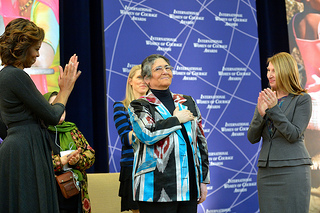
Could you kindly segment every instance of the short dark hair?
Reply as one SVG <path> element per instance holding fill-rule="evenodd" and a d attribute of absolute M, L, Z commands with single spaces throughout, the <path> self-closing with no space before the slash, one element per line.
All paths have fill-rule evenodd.
<path fill-rule="evenodd" d="M 45 34 L 43 29 L 39 27 L 35 24 L 27 19 L 21 18 L 17 18 L 8 23 L 3 34 L 0 37 L 0 57 L 3 65 L 12 65 L 23 64 L 26 60 L 26 55 L 28 48 L 34 45 L 38 42 L 42 42 Z"/>
<path fill-rule="evenodd" d="M 154 64 L 155 60 L 156 60 L 160 58 L 164 59 L 168 64 L 169 66 L 170 64 L 170 63 L 169 59 L 162 55 L 158 54 L 153 54 L 144 59 L 141 65 L 141 75 L 143 79 L 148 78 L 150 78 L 152 75 L 151 69 L 153 64 Z"/>

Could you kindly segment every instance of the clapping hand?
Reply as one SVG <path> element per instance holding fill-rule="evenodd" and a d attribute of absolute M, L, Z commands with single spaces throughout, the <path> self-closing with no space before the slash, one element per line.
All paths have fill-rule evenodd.
<path fill-rule="evenodd" d="M 60 90 L 64 90 L 69 91 L 71 92 L 73 88 L 75 83 L 79 76 L 80 76 L 81 72 L 81 71 L 76 70 L 78 69 L 79 62 L 78 61 L 78 57 L 75 53 L 70 59 L 68 64 L 66 64 L 64 70 L 63 69 L 60 65 L 59 70 L 60 68 L 59 84 Z"/>
<path fill-rule="evenodd" d="M 258 107 L 259 114 L 263 117 L 265 114 L 265 110 L 269 108 L 269 109 L 273 107 L 277 104 L 277 99 L 276 92 L 271 90 L 272 89 L 269 88 L 265 89 L 259 93 L 257 108 Z"/>

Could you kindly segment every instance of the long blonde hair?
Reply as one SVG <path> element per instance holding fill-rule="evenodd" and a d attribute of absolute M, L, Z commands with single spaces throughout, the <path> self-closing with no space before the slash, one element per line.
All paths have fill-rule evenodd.
<path fill-rule="evenodd" d="M 130 71 L 127 79 L 126 90 L 126 94 L 125 99 L 121 101 L 124 104 L 125 108 L 129 108 L 128 107 L 131 101 L 135 100 L 135 99 L 132 87 L 129 82 L 129 79 L 132 79 L 138 70 L 141 70 L 141 65 L 136 65 L 132 67 Z"/>
<path fill-rule="evenodd" d="M 293 57 L 288 53 L 284 52 L 281 52 L 269 58 L 268 57 L 267 63 L 271 63 L 274 67 L 275 72 L 276 76 L 276 82 L 278 90 L 280 90 L 296 95 L 301 95 L 303 91 L 304 92 L 308 92 L 306 90 L 301 87 L 300 82 L 299 73 L 297 63 Z"/>

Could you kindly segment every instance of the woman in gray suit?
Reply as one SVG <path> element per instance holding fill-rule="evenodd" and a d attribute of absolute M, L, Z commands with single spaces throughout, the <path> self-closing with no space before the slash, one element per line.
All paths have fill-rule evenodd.
<path fill-rule="evenodd" d="M 311 159 L 304 143 L 304 132 L 308 125 L 311 115 L 312 105 L 311 98 L 300 85 L 299 74 L 296 62 L 290 54 L 283 52 L 275 55 L 268 59 L 267 77 L 269 81 L 270 88 L 265 89 L 259 93 L 257 106 L 247 134 L 248 140 L 253 144 L 258 142 L 262 139 L 262 146 L 258 162 L 258 172 L 257 179 L 259 203 L 261 213 L 307 213 L 309 210 L 310 192 L 311 188 L 310 171 Z"/>

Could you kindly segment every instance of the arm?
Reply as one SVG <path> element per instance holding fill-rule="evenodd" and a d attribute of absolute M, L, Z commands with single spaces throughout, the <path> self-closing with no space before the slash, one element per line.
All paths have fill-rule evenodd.
<path fill-rule="evenodd" d="M 7 84 L 8 88 L 10 88 L 16 97 L 28 107 L 36 116 L 42 120 L 47 124 L 52 125 L 56 125 L 59 121 L 62 114 L 64 110 L 64 107 L 77 79 L 81 72 L 77 72 L 78 63 L 76 54 L 70 58 L 69 64 L 67 64 L 63 72 L 61 67 L 61 69 L 59 85 L 61 89 L 54 102 L 54 103 L 58 103 L 52 106 L 42 95 L 36 87 L 28 74 L 23 71 L 19 69 L 14 68 L 5 76 L 10 80 Z"/>
<path fill-rule="evenodd" d="M 208 146 L 207 141 L 204 134 L 202 123 L 202 117 L 199 109 L 193 99 L 192 99 L 195 106 L 196 111 L 197 115 L 197 126 L 198 126 L 196 134 L 197 134 L 197 141 L 200 153 L 201 161 L 200 160 L 201 164 L 202 176 L 200 182 L 205 184 L 209 184 L 210 182 L 209 159 L 208 161 Z"/>
<path fill-rule="evenodd" d="M 151 145 L 166 137 L 175 131 L 182 128 L 178 119 L 175 115 L 166 119 L 161 119 L 161 115 L 150 107 L 152 107 L 146 100 L 138 99 L 140 100 L 135 100 L 130 103 L 128 110 L 130 117 L 130 121 L 131 121 L 134 132 L 139 139 L 144 143 L 148 145 Z M 154 117 L 151 115 L 154 114 Z"/>
<path fill-rule="evenodd" d="M 311 117 L 312 107 L 312 103 L 311 98 L 309 94 L 302 95 L 296 96 L 293 98 L 298 98 L 294 107 L 290 105 L 289 106 L 293 113 L 291 121 L 287 117 L 281 110 L 278 105 L 266 111 L 267 114 L 273 122 L 275 128 L 285 137 L 288 142 L 293 143 L 301 137 L 308 125 L 309 121 Z"/>
<path fill-rule="evenodd" d="M 77 147 L 77 149 L 81 149 L 80 153 L 77 156 L 70 158 L 69 163 L 72 167 L 81 171 L 83 171 L 89 168 L 94 164 L 95 160 L 95 152 L 94 150 L 89 144 L 81 132 L 76 128 L 76 129 L 71 131 L 71 135 L 75 142 Z"/>
<path fill-rule="evenodd" d="M 203 183 L 201 183 L 200 186 L 200 198 L 198 200 L 198 204 L 200 204 L 206 200 L 207 192 L 207 184 Z"/>
<path fill-rule="evenodd" d="M 255 110 L 254 115 L 251 122 L 247 133 L 247 137 L 249 141 L 253 144 L 258 142 L 261 140 L 262 132 L 265 126 L 265 120 L 260 114 L 258 110 L 258 107 L 256 107 Z"/>
<path fill-rule="evenodd" d="M 78 55 L 77 57 L 75 53 L 70 59 L 68 64 L 66 65 L 64 71 L 60 65 L 59 70 L 60 68 L 59 84 L 60 90 L 56 98 L 53 103 L 60 103 L 64 105 L 65 106 L 70 95 L 74 87 L 74 85 L 81 73 L 81 71 L 77 71 L 79 62 L 78 61 Z"/>
<path fill-rule="evenodd" d="M 55 155 L 52 153 L 52 158 L 54 171 L 55 173 L 57 172 L 61 172 L 63 167 L 60 156 L 59 154 Z"/>
<path fill-rule="evenodd" d="M 52 158 L 54 170 L 54 172 L 58 172 L 62 171 L 64 165 L 66 165 L 70 159 L 71 159 L 78 155 L 80 150 L 76 150 L 71 153 L 62 157 L 58 154 L 56 154 L 56 155 L 52 153 Z"/>
<path fill-rule="evenodd" d="M 202 123 L 202 117 L 199 109 L 194 100 L 192 98 L 193 103 L 194 103 L 197 115 L 197 126 L 198 124 L 197 133 L 197 140 L 201 158 L 201 164 L 202 174 L 200 186 L 200 197 L 198 200 L 198 204 L 199 204 L 205 201 L 207 196 L 207 186 L 210 182 L 209 162 L 208 157 L 208 152 L 207 141 L 204 135 L 204 133 Z"/>
<path fill-rule="evenodd" d="M 266 118 L 266 110 L 273 107 L 278 104 L 278 100 L 276 94 L 276 92 L 271 90 L 270 88 L 267 88 L 260 92 L 259 93 L 258 99 L 257 101 L 257 105 L 255 109 L 254 115 L 250 125 L 249 128 L 247 136 L 249 141 L 253 144 L 259 142 L 262 136 L 263 130 L 265 126 Z"/>
<path fill-rule="evenodd" d="M 10 89 L 15 97 L 26 107 L 38 118 L 42 120 L 47 124 L 53 125 L 57 125 L 64 110 L 64 105 L 60 104 L 51 105 L 42 95 L 36 87 L 28 74 L 23 71 L 19 69 L 12 69 L 6 77 L 8 81 L 5 86 Z M 12 105 L 15 106 L 18 104 L 13 102 Z"/>
<path fill-rule="evenodd" d="M 121 140 L 122 146 L 126 146 L 131 147 L 132 145 L 132 133 L 133 133 L 131 124 L 127 116 L 128 116 L 127 111 L 123 104 L 120 102 L 115 102 L 113 106 L 114 107 L 114 111 L 113 115 L 115 126 L 119 135 Z"/>
<path fill-rule="evenodd" d="M 208 153 L 207 142 L 205 138 L 202 126 L 202 118 L 199 111 L 198 108 L 196 105 L 197 112 L 198 110 L 199 112 L 197 118 L 198 125 L 197 132 L 198 136 L 197 137 L 199 149 L 201 157 L 201 162 L 202 176 L 200 186 L 200 198 L 198 201 L 198 205 L 206 200 L 207 192 L 207 184 L 210 183 L 210 175 L 209 168 Z"/>

